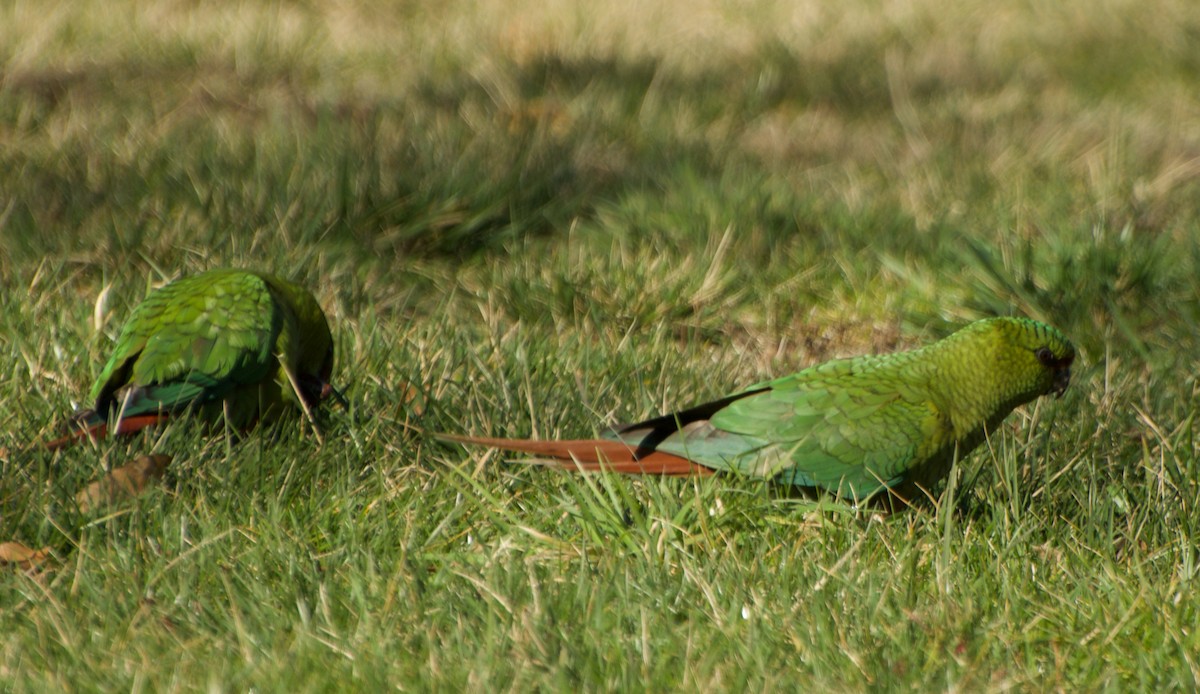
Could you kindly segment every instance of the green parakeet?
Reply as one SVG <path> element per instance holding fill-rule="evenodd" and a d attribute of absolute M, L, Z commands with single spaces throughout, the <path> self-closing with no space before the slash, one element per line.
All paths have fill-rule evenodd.
<path fill-rule="evenodd" d="M 239 430 L 295 407 L 311 408 L 332 392 L 329 382 L 335 353 L 327 318 L 311 293 L 304 287 L 272 275 L 239 269 L 217 269 L 175 281 L 151 293 L 134 311 L 123 328 L 110 357 L 91 389 L 92 408 L 75 414 L 75 433 L 47 445 L 53 449 L 87 435 L 103 436 L 111 417 L 116 421 L 116 434 L 133 432 L 185 410 L 209 422 L 225 421 Z"/>
<path fill-rule="evenodd" d="M 927 492 L 947 474 L 956 456 L 963 458 L 1016 407 L 1047 393 L 1062 394 L 1068 386 L 1075 348 L 1057 329 L 1033 320 L 1003 317 L 974 322 L 941 341 L 913 351 L 830 361 L 781 378 L 759 383 L 725 398 L 635 424 L 618 427 L 599 440 L 542 441 L 448 436 L 442 438 L 535 454 L 552 466 L 583 471 L 607 470 L 632 474 L 687 475 L 731 471 L 807 488 L 817 488 L 859 501 L 886 489 L 905 500 Z"/>

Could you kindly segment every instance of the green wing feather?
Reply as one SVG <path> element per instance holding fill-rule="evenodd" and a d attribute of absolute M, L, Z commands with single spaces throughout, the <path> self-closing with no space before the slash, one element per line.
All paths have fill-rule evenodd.
<path fill-rule="evenodd" d="M 902 361 L 873 356 L 827 363 L 787 377 L 751 386 L 742 397 L 732 398 L 706 418 L 681 423 L 655 446 L 656 450 L 676 454 L 716 469 L 763 477 L 773 477 L 784 483 L 821 488 L 861 498 L 904 481 L 906 471 L 924 461 L 931 449 L 943 445 L 950 437 L 948 424 L 929 400 L 896 377 Z M 620 431 L 618 437 L 635 446 L 646 436 L 646 429 L 634 427 Z"/>
<path fill-rule="evenodd" d="M 820 373 L 783 380 L 761 395 L 737 402 L 713 416 L 711 426 L 735 436 L 747 436 L 770 443 L 754 457 L 735 460 L 733 468 L 746 473 L 774 476 L 792 484 L 820 487 L 850 496 L 865 497 L 885 486 L 891 487 L 905 481 L 907 472 L 922 462 L 951 437 L 948 424 L 929 400 L 899 383 L 882 378 L 869 385 L 859 377 L 854 384 L 831 389 L 828 377 Z"/>
<path fill-rule="evenodd" d="M 290 369 L 298 376 L 327 380 L 332 366 L 332 344 L 326 319 L 307 290 L 277 278 L 247 271 L 224 269 L 181 279 L 157 290 L 135 309 L 91 392 L 96 411 L 102 414 L 120 406 L 124 417 L 224 402 L 239 410 L 239 424 L 247 424 L 263 407 L 290 398 L 291 385 L 283 370 Z"/>

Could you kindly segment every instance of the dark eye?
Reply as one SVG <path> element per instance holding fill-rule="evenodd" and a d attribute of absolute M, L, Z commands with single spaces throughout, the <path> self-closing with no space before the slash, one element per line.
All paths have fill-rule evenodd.
<path fill-rule="evenodd" d="M 1057 360 L 1049 348 L 1042 346 L 1035 351 L 1035 355 L 1043 366 L 1052 366 Z"/>

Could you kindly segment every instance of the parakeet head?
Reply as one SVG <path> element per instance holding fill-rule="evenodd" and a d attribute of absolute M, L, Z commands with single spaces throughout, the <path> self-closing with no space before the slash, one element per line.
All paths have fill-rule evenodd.
<path fill-rule="evenodd" d="M 1004 363 L 1003 373 L 1010 374 L 1019 390 L 1031 398 L 1052 392 L 1060 397 L 1069 385 L 1071 373 L 1070 369 L 1075 357 L 1075 349 L 1071 342 L 1056 328 L 1034 320 L 1024 318 L 1002 317 L 977 322 L 964 330 L 976 329 L 993 337 L 997 360 Z"/>
<path fill-rule="evenodd" d="M 331 332 L 325 315 L 311 294 L 303 290 L 296 298 L 295 308 L 300 330 L 301 355 L 299 367 L 302 372 L 316 374 L 325 382 L 329 381 L 333 369 L 334 349 Z"/>
<path fill-rule="evenodd" d="M 277 277 L 263 276 L 287 304 L 295 318 L 298 348 L 293 366 L 299 379 L 303 397 L 310 404 L 314 404 L 330 394 L 329 380 L 332 373 L 334 357 L 333 339 L 326 316 L 313 295 L 305 287 Z"/>

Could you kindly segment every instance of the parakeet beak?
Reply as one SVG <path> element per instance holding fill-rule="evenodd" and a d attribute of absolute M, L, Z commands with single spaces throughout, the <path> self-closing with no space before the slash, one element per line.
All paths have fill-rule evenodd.
<path fill-rule="evenodd" d="M 1054 379 L 1049 392 L 1055 393 L 1058 398 L 1062 397 L 1069 385 L 1071 374 L 1069 365 L 1057 368 L 1054 373 Z"/>
<path fill-rule="evenodd" d="M 327 381 L 317 376 L 309 375 L 301 375 L 299 379 L 299 393 L 309 407 L 313 407 L 327 399 L 332 398 L 345 409 L 349 411 L 349 404 L 340 391 Z"/>
<path fill-rule="evenodd" d="M 337 403 L 341 405 L 345 410 L 349 411 L 349 403 L 337 388 L 327 382 L 323 382 L 321 388 L 319 397 L 322 401 L 328 398 L 333 397 Z"/>

